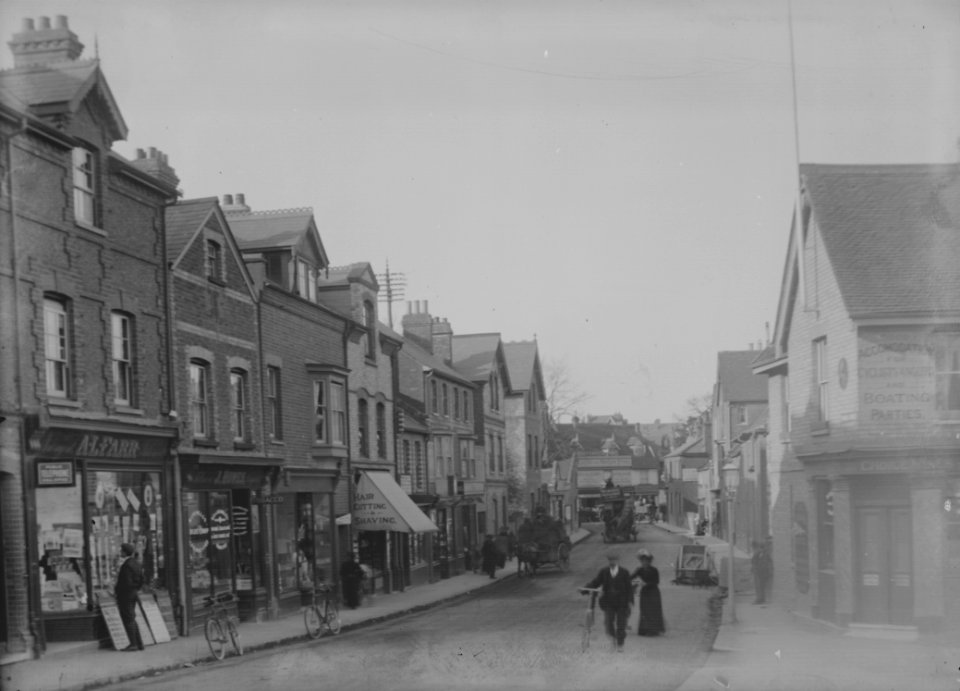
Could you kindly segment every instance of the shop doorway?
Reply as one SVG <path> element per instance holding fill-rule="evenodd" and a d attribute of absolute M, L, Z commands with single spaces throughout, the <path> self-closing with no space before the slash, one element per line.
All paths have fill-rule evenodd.
<path fill-rule="evenodd" d="M 876 624 L 907 625 L 912 623 L 913 600 L 912 569 L 912 541 L 910 507 L 871 507 L 857 509 L 857 542 L 860 554 L 857 578 L 857 620 L 863 623 Z"/>

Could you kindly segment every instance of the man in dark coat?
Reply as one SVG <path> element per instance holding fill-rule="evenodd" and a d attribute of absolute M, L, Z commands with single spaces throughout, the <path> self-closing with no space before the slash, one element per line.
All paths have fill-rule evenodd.
<path fill-rule="evenodd" d="M 143 570 L 140 562 L 136 559 L 134 546 L 125 542 L 121 547 L 121 553 L 123 560 L 118 572 L 115 588 L 115 596 L 121 618 L 130 643 L 123 651 L 144 650 L 144 646 L 136 620 L 136 612 L 139 601 L 139 592 L 143 584 Z"/>
<path fill-rule="evenodd" d="M 755 597 L 754 604 L 764 604 L 772 571 L 772 559 L 768 548 L 765 544 L 758 541 L 753 541 L 753 553 L 751 559 L 752 568 L 755 587 Z"/>
<path fill-rule="evenodd" d="M 356 609 L 360 602 L 360 589 L 365 574 L 361 566 L 355 561 L 353 553 L 348 553 L 340 567 L 340 577 L 342 590 L 345 603 L 352 609 Z"/>
<path fill-rule="evenodd" d="M 619 566 L 619 556 L 615 551 L 607 554 L 608 567 L 602 569 L 585 587 L 601 589 L 600 596 L 598 604 L 604 613 L 606 634 L 614 640 L 617 652 L 623 652 L 623 647 L 626 636 L 627 621 L 629 617 L 634 594 L 634 588 L 630 575 L 627 570 Z"/>
<path fill-rule="evenodd" d="M 491 579 L 495 577 L 495 571 L 498 563 L 499 553 L 491 535 L 487 534 L 481 549 L 482 569 L 484 573 L 487 573 Z"/>

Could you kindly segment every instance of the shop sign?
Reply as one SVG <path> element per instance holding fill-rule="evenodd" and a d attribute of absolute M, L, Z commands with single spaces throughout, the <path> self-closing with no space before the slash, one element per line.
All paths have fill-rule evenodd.
<path fill-rule="evenodd" d="M 229 515 L 225 509 L 216 509 L 210 519 L 210 538 L 213 545 L 217 550 L 225 550 L 228 546 L 231 533 L 231 524 Z"/>
<path fill-rule="evenodd" d="M 861 330 L 858 346 L 858 376 L 860 395 L 860 414 L 862 423 L 923 422 L 933 419 L 935 404 L 935 369 L 934 365 L 935 345 L 925 333 L 900 330 Z"/>
<path fill-rule="evenodd" d="M 172 439 L 168 437 L 153 437 L 133 435 L 84 432 L 80 430 L 52 428 L 36 432 L 30 439 L 30 449 L 39 455 L 56 458 L 66 458 L 163 460 L 168 456 Z"/>
<path fill-rule="evenodd" d="M 76 478 L 75 462 L 71 460 L 63 461 L 37 461 L 36 467 L 37 475 L 36 483 L 38 487 L 70 487 L 75 486 Z"/>
<path fill-rule="evenodd" d="M 861 472 L 888 472 L 947 471 L 953 467 L 953 462 L 949 459 L 923 458 L 878 460 L 872 459 L 861 460 L 858 467 Z"/>
<path fill-rule="evenodd" d="M 282 504 L 284 500 L 283 495 L 275 494 L 276 495 L 262 496 L 251 500 L 251 503 L 257 505 L 271 505 Z"/>
<path fill-rule="evenodd" d="M 218 487 L 259 489 L 262 485 L 265 474 L 263 468 L 245 469 L 222 467 L 210 467 L 188 466 L 184 469 L 183 482 L 185 487 L 191 489 L 202 489 Z"/>

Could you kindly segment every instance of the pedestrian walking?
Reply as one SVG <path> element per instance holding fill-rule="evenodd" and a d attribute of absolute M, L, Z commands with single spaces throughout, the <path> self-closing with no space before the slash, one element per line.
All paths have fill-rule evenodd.
<path fill-rule="evenodd" d="M 631 579 L 639 579 L 642 583 L 639 598 L 639 612 L 638 635 L 645 636 L 658 636 L 665 632 L 665 625 L 663 616 L 661 595 L 659 589 L 659 570 L 652 565 L 653 556 L 647 549 L 641 549 L 637 555 L 641 565 L 631 575 Z"/>
<path fill-rule="evenodd" d="M 365 575 L 363 568 L 355 561 L 353 552 L 347 554 L 345 559 L 340 567 L 340 577 L 343 596 L 346 605 L 352 609 L 356 609 L 360 603 L 360 595 L 361 585 Z"/>
<path fill-rule="evenodd" d="M 144 646 L 136 620 L 136 613 L 139 602 L 139 592 L 143 585 L 143 569 L 135 554 L 135 547 L 128 543 L 122 543 L 121 548 L 122 562 L 119 569 L 115 586 L 115 597 L 122 622 L 130 643 L 123 651 L 144 650 Z"/>
<path fill-rule="evenodd" d="M 509 551 L 509 538 L 506 527 L 500 529 L 498 536 L 494 540 L 496 546 L 498 551 L 498 568 L 504 568 L 505 566 Z"/>
<path fill-rule="evenodd" d="M 766 595 L 772 573 L 772 559 L 768 547 L 764 544 L 758 541 L 754 541 L 751 561 L 755 590 L 755 597 L 754 604 L 764 604 L 766 599 Z"/>
<path fill-rule="evenodd" d="M 491 579 L 495 577 L 495 572 L 499 557 L 499 553 L 491 535 L 487 534 L 481 549 L 482 571 L 488 574 Z"/>
<path fill-rule="evenodd" d="M 584 588 L 601 588 L 598 604 L 604 613 L 605 631 L 612 641 L 612 645 L 619 652 L 623 652 L 626 635 L 626 628 L 633 600 L 634 588 L 629 573 L 619 565 L 619 556 L 615 551 L 607 554 L 608 566 L 600 571 Z"/>

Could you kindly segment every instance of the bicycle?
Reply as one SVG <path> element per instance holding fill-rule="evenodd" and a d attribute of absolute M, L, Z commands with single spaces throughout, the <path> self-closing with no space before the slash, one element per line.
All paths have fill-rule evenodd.
<path fill-rule="evenodd" d="M 582 637 L 581 638 L 581 651 L 586 652 L 589 647 L 591 634 L 595 620 L 595 611 L 597 598 L 602 589 L 598 588 L 591 588 L 583 587 L 578 589 L 578 592 L 582 594 L 591 593 L 591 597 L 589 605 L 584 614 Z"/>
<path fill-rule="evenodd" d="M 229 591 L 211 596 L 207 596 L 204 601 L 206 607 L 213 608 L 205 623 L 205 636 L 213 656 L 218 660 L 223 660 L 226 654 L 228 641 L 232 646 L 238 655 L 242 656 L 244 652 L 237 625 L 227 608 L 226 604 L 235 600 L 235 595 Z"/>
<path fill-rule="evenodd" d="M 319 638 L 325 629 L 334 636 L 341 631 L 341 622 L 339 610 L 335 595 L 335 590 L 328 585 L 322 584 L 311 589 L 311 603 L 304 608 L 304 621 L 308 636 L 314 639 Z M 318 592 L 322 596 L 319 602 L 317 596 Z"/>

